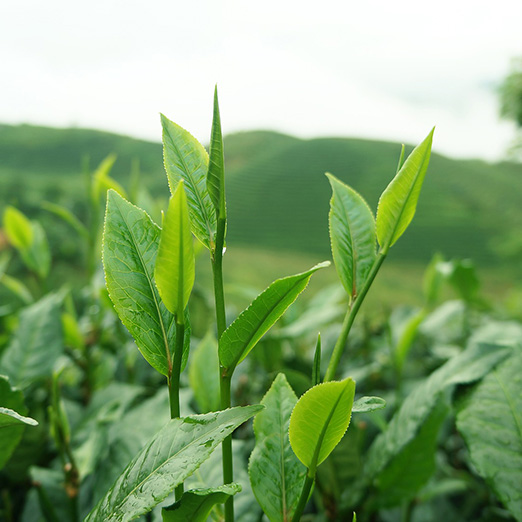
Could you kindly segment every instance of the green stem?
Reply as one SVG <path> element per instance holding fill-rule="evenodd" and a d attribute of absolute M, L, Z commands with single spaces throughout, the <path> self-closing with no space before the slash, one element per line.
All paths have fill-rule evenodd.
<path fill-rule="evenodd" d="M 218 341 L 226 327 L 226 318 L 224 292 L 223 283 L 222 262 L 223 256 L 224 238 L 226 225 L 226 221 L 223 219 L 219 219 L 217 223 L 216 242 L 215 249 L 212 256 L 212 263 L 214 290 L 216 314 Z"/>
<path fill-rule="evenodd" d="M 218 217 L 217 225 L 215 249 L 212 253 L 212 264 L 217 327 L 217 336 L 219 340 L 226 328 L 226 312 L 224 294 L 222 266 L 224 241 L 226 226 L 226 218 Z M 224 439 L 222 446 L 222 456 L 223 478 L 224 484 L 233 483 L 232 435 Z M 225 369 L 220 366 L 220 381 L 221 409 L 223 410 L 231 407 L 231 375 L 226 374 Z M 225 503 L 224 507 L 225 511 L 225 522 L 234 522 L 234 510 L 233 497 L 231 496 Z"/>
<path fill-rule="evenodd" d="M 233 464 L 232 441 L 232 436 L 230 435 L 223 440 L 222 447 L 222 456 L 223 478 L 224 484 L 229 484 L 233 482 Z M 222 372 L 220 381 L 221 401 L 221 409 L 224 410 L 231 407 L 231 376 L 225 375 Z M 234 505 L 231 496 L 225 503 L 225 522 L 233 522 L 234 518 Z"/>
<path fill-rule="evenodd" d="M 292 522 L 299 522 L 300 520 L 309 498 L 311 489 L 314 482 L 314 476 L 309 476 L 309 469 L 304 483 L 301 493 L 298 504 L 294 513 L 292 520 Z"/>
<path fill-rule="evenodd" d="M 176 335 L 174 351 L 172 369 L 168 379 L 170 411 L 171 419 L 180 418 L 180 403 L 179 399 L 180 377 L 183 352 L 184 343 L 185 327 L 183 322 L 178 322 L 178 317 L 176 317 Z M 176 500 L 179 500 L 183 494 L 184 490 L 183 483 L 175 488 L 175 496 Z"/>
<path fill-rule="evenodd" d="M 341 333 L 336 343 L 328 366 L 324 380 L 326 382 L 334 379 L 341 357 L 345 347 L 348 336 L 356 316 L 383 262 L 387 255 L 387 251 L 382 251 L 377 257 L 361 291 L 356 297 L 352 305 L 348 310 L 343 323 Z"/>

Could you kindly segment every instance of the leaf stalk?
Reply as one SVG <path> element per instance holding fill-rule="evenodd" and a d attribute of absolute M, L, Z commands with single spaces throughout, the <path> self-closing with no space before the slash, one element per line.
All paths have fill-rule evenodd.
<path fill-rule="evenodd" d="M 325 375 L 324 382 L 330 381 L 334 379 L 342 354 L 344 350 L 349 333 L 359 310 L 387 254 L 387 251 L 382 250 L 378 255 L 373 265 L 361 291 L 356 297 L 351 306 L 348 310 L 344 319 L 341 332 L 335 346 Z"/>
<path fill-rule="evenodd" d="M 309 498 L 311 489 L 314 482 L 315 476 L 310 476 L 310 470 L 308 470 L 298 503 L 291 522 L 299 522 L 300 520 Z"/>

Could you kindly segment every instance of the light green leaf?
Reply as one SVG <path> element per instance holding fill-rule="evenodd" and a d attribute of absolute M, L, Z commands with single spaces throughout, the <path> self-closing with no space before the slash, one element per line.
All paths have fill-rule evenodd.
<path fill-rule="evenodd" d="M 217 87 L 216 85 L 214 96 L 214 107 L 210 149 L 209 164 L 207 178 L 207 188 L 215 209 L 217 217 L 223 219 L 226 217 L 225 186 L 224 153 L 218 98 Z"/>
<path fill-rule="evenodd" d="M 432 258 L 428 266 L 425 271 L 423 278 L 423 288 L 426 305 L 430 307 L 435 305 L 439 296 L 441 287 L 444 277 L 439 268 L 439 265 L 445 261 L 442 255 L 437 253 Z"/>
<path fill-rule="evenodd" d="M 167 212 L 164 219 L 155 266 L 155 280 L 160 295 L 168 310 L 176 316 L 178 323 L 182 323 L 184 314 L 195 280 L 195 261 L 189 214 L 183 181 L 180 181 L 170 200 Z"/>
<path fill-rule="evenodd" d="M 21 440 L 25 427 L 25 423 L 14 423 L 4 429 L 0 429 L 0 470 L 4 467 Z M 18 412 L 17 414 L 25 416 L 27 413 L 27 409 L 24 403 L 23 393 L 19 390 L 12 388 L 6 376 L 0 375 L 0 404 L 0 410 L 6 410 Z M 0 426 L 5 419 L 5 415 L 0 415 Z"/>
<path fill-rule="evenodd" d="M 33 426 L 39 425 L 37 421 L 29 417 L 24 416 L 11 409 L 3 407 L 0 407 L 0 428 L 8 428 L 14 425 L 18 425 L 23 424 Z"/>
<path fill-rule="evenodd" d="M 368 396 L 364 396 L 354 401 L 352 409 L 352 413 L 366 413 L 381 409 L 383 409 L 386 405 L 386 401 L 379 397 Z"/>
<path fill-rule="evenodd" d="M 191 363 L 189 367 L 189 381 L 199 408 L 202 413 L 220 410 L 220 386 L 218 370 L 219 366 L 218 350 L 217 341 L 210 331 L 200 342 L 191 356 Z"/>
<path fill-rule="evenodd" d="M 232 483 L 215 488 L 196 489 L 185 492 L 179 501 L 167 508 L 162 508 L 162 517 L 164 522 L 206 522 L 209 515 L 215 505 L 224 503 L 232 496 L 241 491 L 241 485 Z"/>
<path fill-rule="evenodd" d="M 20 211 L 14 207 L 8 205 L 5 209 L 3 219 L 3 224 L 5 232 L 10 243 L 16 248 L 20 250 L 28 250 L 32 243 L 33 235 L 32 226 L 30 220 Z"/>
<path fill-rule="evenodd" d="M 2 274 L 4 275 L 0 275 L 0 282 L 8 289 L 17 296 L 27 305 L 31 304 L 34 300 L 32 294 L 22 281 L 16 278 L 12 277 L 7 274 Z"/>
<path fill-rule="evenodd" d="M 117 314 L 133 336 L 139 349 L 146 360 L 158 371 L 164 375 L 168 375 L 171 359 L 171 349 L 175 342 L 175 322 L 174 317 L 163 304 L 153 279 L 154 268 L 160 237 L 160 229 L 152 221 L 146 213 L 125 200 L 111 189 L 108 194 L 103 241 L 103 259 L 107 288 Z"/>
<path fill-rule="evenodd" d="M 148 512 L 163 500 L 207 459 L 218 444 L 241 424 L 260 411 L 263 406 L 250 406 L 234 408 L 220 412 L 171 420 L 165 427 L 161 429 L 132 461 L 105 496 L 90 513 L 84 521 L 124 522 L 129 521 Z"/>
<path fill-rule="evenodd" d="M 323 262 L 303 273 L 276 280 L 255 299 L 247 309 L 242 312 L 239 316 L 226 330 L 219 341 L 219 356 L 221 364 L 231 373 L 238 363 L 244 359 L 262 337 L 273 325 L 306 287 L 313 273 L 321 268 L 329 266 L 329 262 Z"/>
<path fill-rule="evenodd" d="M 429 163 L 434 129 L 433 128 L 426 139 L 412 151 L 394 178 L 382 194 L 379 201 L 376 222 L 377 238 L 382 249 L 385 253 L 399 238 L 404 232 L 413 218 L 416 208 L 420 192 Z"/>
<path fill-rule="evenodd" d="M 312 372 L 312 385 L 315 386 L 321 382 L 321 337 L 319 332 L 317 340 L 315 351 Z"/>
<path fill-rule="evenodd" d="M 512 347 L 501 344 L 472 344 L 463 352 L 449 361 L 433 373 L 410 393 L 390 422 L 387 430 L 377 437 L 368 451 L 363 480 L 368 484 L 377 480 L 381 474 L 388 476 L 387 468 L 393 468 L 399 473 L 402 468 L 393 464 L 409 446 L 419 435 L 435 409 L 444 390 L 453 385 L 471 383 L 481 378 L 486 374 L 496 365 L 512 353 Z M 416 483 L 420 488 L 423 483 Z"/>
<path fill-rule="evenodd" d="M 98 203 L 100 199 L 106 195 L 107 191 L 112 189 L 118 193 L 121 197 L 126 198 L 126 193 L 122 186 L 112 178 L 108 176 L 117 158 L 116 154 L 111 154 L 102 161 L 93 174 L 93 179 L 91 187 L 91 196 L 94 202 Z"/>
<path fill-rule="evenodd" d="M 323 383 L 313 387 L 302 396 L 295 407 L 290 420 L 289 437 L 293 449 L 299 459 L 310 471 L 311 477 L 315 473 L 316 467 L 324 461 L 343 437 L 350 422 L 355 391 L 355 382 L 350 377 L 341 381 L 332 381 Z"/>
<path fill-rule="evenodd" d="M 70 225 L 75 231 L 85 238 L 89 238 L 89 233 L 87 227 L 69 210 L 65 207 L 48 201 L 44 201 L 41 205 L 43 209 L 44 209 L 59 217 L 64 221 Z"/>
<path fill-rule="evenodd" d="M 187 194 L 192 230 L 194 234 L 209 250 L 213 250 L 216 227 L 216 213 L 210 196 L 208 192 L 206 182 L 209 160 L 208 155 L 203 146 L 188 132 L 161 114 L 161 119 L 163 130 L 163 141 L 164 163 L 171 192 L 173 193 L 178 183 L 182 178 L 185 182 L 185 187 Z"/>
<path fill-rule="evenodd" d="M 256 440 L 256 445 L 251 455 L 249 466 L 249 475 L 253 491 L 261 507 L 271 522 L 283 522 L 291 519 L 297 505 L 306 475 L 306 469 L 296 457 L 290 445 L 288 433 L 291 414 L 297 402 L 297 397 L 288 383 L 284 374 L 279 373 L 261 403 L 266 408 L 257 415 L 254 421 L 254 429 Z"/>
<path fill-rule="evenodd" d="M 61 319 L 61 298 L 55 294 L 51 294 L 21 311 L 19 319 L 19 326 L 3 355 L 0 366 L 3 372 L 9 376 L 13 384 L 23 389 L 38 380 L 49 376 L 56 361 L 63 352 L 63 339 Z"/>
<path fill-rule="evenodd" d="M 335 266 L 342 283 L 349 296 L 355 297 L 364 284 L 376 258 L 376 241 L 375 222 L 372 212 L 364 199 L 353 189 L 340 181 L 332 175 L 327 173 L 333 192 L 330 203 L 329 222 L 330 235 L 332 252 Z"/>
<path fill-rule="evenodd" d="M 38 221 L 31 222 L 33 233 L 33 240 L 28 250 L 26 249 L 20 250 L 21 257 L 26 265 L 42 279 L 44 279 L 49 273 L 51 262 L 50 250 L 45 231 Z"/>
<path fill-rule="evenodd" d="M 505 361 L 491 372 L 466 395 L 458 404 L 456 421 L 458 430 L 463 436 L 469 449 L 471 461 L 480 476 L 484 478 L 502 502 L 517 520 L 522 520 L 522 491 L 521 487 L 522 473 L 522 355 L 518 353 Z"/>

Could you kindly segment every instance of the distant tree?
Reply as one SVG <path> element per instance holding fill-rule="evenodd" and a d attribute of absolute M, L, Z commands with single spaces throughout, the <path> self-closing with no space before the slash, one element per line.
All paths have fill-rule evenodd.
<path fill-rule="evenodd" d="M 514 121 L 519 130 L 518 135 L 515 139 L 511 152 L 515 157 L 520 155 L 522 148 L 522 57 L 513 59 L 510 72 L 503 82 L 500 88 L 500 113 L 501 117 Z"/>
<path fill-rule="evenodd" d="M 518 127 L 522 127 L 522 57 L 519 57 L 513 60 L 510 73 L 505 79 L 500 89 L 501 106 L 500 111 L 502 117 L 515 121 Z"/>

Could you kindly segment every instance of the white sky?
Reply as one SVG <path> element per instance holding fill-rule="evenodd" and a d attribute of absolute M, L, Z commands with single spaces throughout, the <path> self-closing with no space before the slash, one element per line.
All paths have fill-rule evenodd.
<path fill-rule="evenodd" d="M 210 133 L 213 86 L 218 82 L 224 133 L 257 128 L 273 129 L 303 137 L 331 135 L 364 137 L 416 143 L 436 124 L 435 149 L 450 156 L 498 159 L 503 155 L 514 133 L 514 125 L 499 120 L 496 88 L 509 69 L 511 57 L 522 54 L 522 0 L 376 0 L 356 1 L 215 0 L 171 1 L 93 0 L 84 3 L 73 0 L 0 0 L 0 122 L 99 128 L 160 141 L 159 111 L 186 128 L 206 144 Z"/>

